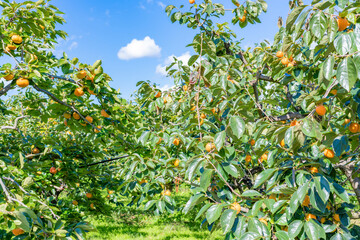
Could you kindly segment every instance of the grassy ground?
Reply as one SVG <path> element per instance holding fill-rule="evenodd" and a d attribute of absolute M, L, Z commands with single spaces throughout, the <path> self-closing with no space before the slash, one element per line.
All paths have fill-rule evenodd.
<path fill-rule="evenodd" d="M 202 218 L 194 221 L 196 209 L 195 211 L 187 215 L 185 215 L 180 212 L 176 212 L 171 215 L 154 216 L 151 212 L 145 212 L 141 209 L 131 208 L 119 207 L 114 209 L 112 216 L 107 216 L 91 219 L 91 222 L 97 231 L 88 234 L 88 239 L 95 240 L 119 240 L 135 239 L 158 240 L 165 240 L 180 239 L 189 240 L 202 239 L 217 240 L 224 239 L 220 231 L 216 231 L 211 234 L 206 227 L 200 228 Z M 178 194 L 174 194 L 175 199 L 178 203 L 183 202 L 185 203 L 190 195 L 189 189 L 181 189 Z"/>
<path fill-rule="evenodd" d="M 94 220 L 92 222 L 99 232 L 94 232 L 89 235 L 89 239 L 94 240 L 107 239 L 105 240 L 126 239 L 140 239 L 159 240 L 182 239 L 190 240 L 195 239 L 207 239 L 218 240 L 223 239 L 219 231 L 211 234 L 205 229 L 200 229 L 198 224 L 187 222 L 163 222 L 160 218 L 147 215 L 143 215 L 131 216 L 127 214 L 121 217 L 112 218 L 110 217 L 102 219 Z"/>
<path fill-rule="evenodd" d="M 134 207 L 114 207 L 111 216 L 104 216 L 90 219 L 90 221 L 97 230 L 88 234 L 86 239 L 95 240 L 122 240 L 135 239 L 140 240 L 144 239 L 149 240 L 193 240 L 197 239 L 218 240 L 223 240 L 224 238 L 220 230 L 211 233 L 205 228 L 207 227 L 200 228 L 201 222 L 202 219 L 194 220 L 198 209 L 195 209 L 187 215 L 184 215 L 180 210 L 171 215 L 167 214 L 160 216 L 155 216 L 150 212 L 143 211 L 143 209 L 138 209 Z M 183 205 L 190 196 L 189 188 L 180 189 L 178 194 L 173 193 L 173 196 L 179 205 Z M 351 222 L 356 225 L 360 226 L 360 220 L 354 221 Z"/>

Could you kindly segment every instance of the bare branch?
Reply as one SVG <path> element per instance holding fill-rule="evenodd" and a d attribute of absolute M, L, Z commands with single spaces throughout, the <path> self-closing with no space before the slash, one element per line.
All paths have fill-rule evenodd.
<path fill-rule="evenodd" d="M 343 160 L 338 163 L 332 166 L 335 168 L 340 168 L 344 167 L 350 163 L 351 163 L 353 159 L 351 158 L 353 157 L 350 157 L 345 160 Z"/>
<path fill-rule="evenodd" d="M 5 194 L 5 195 L 9 202 L 15 202 L 20 203 L 18 204 L 22 206 L 27 208 L 29 207 L 24 204 L 24 203 L 17 199 L 10 196 L 9 192 L 2 179 L 1 177 L 0 180 L 0 185 L 3 190 L 3 191 Z"/>
<path fill-rule="evenodd" d="M 19 130 L 17 126 L 19 121 L 20 120 L 24 118 L 29 117 L 28 115 L 22 115 L 24 116 L 17 117 L 15 120 L 14 126 L 1 126 L 0 129 L 3 130 L 8 129 L 15 130 L 19 132 Z"/>
<path fill-rule="evenodd" d="M 26 159 L 30 159 L 34 157 L 41 156 L 43 156 L 50 152 L 49 150 L 51 149 L 45 149 L 47 150 L 41 153 L 33 154 L 29 154 L 25 156 Z"/>
<path fill-rule="evenodd" d="M 31 194 L 25 190 L 22 186 L 13 179 L 9 177 L 2 177 L 2 179 L 10 181 L 14 184 L 17 185 L 18 188 L 27 195 L 30 196 L 31 196 Z M 37 199 L 34 201 L 36 201 L 42 205 L 48 208 L 52 215 L 56 220 L 60 218 L 60 216 L 56 215 L 53 211 L 48 205 L 41 201 Z M 19 200 L 18 200 L 14 198 L 10 198 L 14 201 L 15 201 L 22 204 L 21 205 L 27 208 L 29 208 Z M 0 177 L 0 185 L 2 181 Z"/>
<path fill-rule="evenodd" d="M 71 82 L 77 85 L 82 87 L 83 85 L 78 82 L 79 81 L 72 80 L 74 79 L 59 76 L 50 74 L 45 74 L 48 76 L 54 78 L 60 79 L 66 81 Z"/>
<path fill-rule="evenodd" d="M 16 87 L 11 85 L 13 84 L 10 82 L 9 84 L 4 87 L 5 88 L 0 89 L 0 96 L 4 95 L 6 93 L 10 90 Z"/>
<path fill-rule="evenodd" d="M 0 177 L 0 185 L 3 190 L 3 192 L 4 192 L 7 199 L 10 199 L 11 197 L 4 183 Z"/>
<path fill-rule="evenodd" d="M 302 119 L 306 117 L 308 115 L 304 114 L 301 114 L 297 112 L 290 112 L 283 115 L 276 117 L 269 116 L 271 117 L 273 121 L 277 122 L 278 121 L 283 121 L 297 119 Z"/>
<path fill-rule="evenodd" d="M 199 187 L 201 185 L 194 183 L 193 183 L 180 177 L 174 177 L 175 180 L 181 181 L 185 183 L 195 187 Z"/>
<path fill-rule="evenodd" d="M 279 83 L 279 82 L 268 76 L 261 74 L 260 73 L 259 79 L 262 80 L 274 83 Z"/>
<path fill-rule="evenodd" d="M 217 173 L 223 181 L 231 191 L 233 193 L 238 197 L 241 198 L 243 197 L 235 191 L 231 186 L 225 179 L 222 175 L 218 170 L 214 164 L 208 159 L 206 157 L 206 159 L 212 166 Z"/>

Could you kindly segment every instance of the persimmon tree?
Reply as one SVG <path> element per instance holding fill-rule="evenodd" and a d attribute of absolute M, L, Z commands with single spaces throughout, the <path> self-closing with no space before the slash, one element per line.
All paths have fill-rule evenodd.
<path fill-rule="evenodd" d="M 204 218 L 203 224 L 211 230 L 221 227 L 228 239 L 355 239 L 359 237 L 359 229 L 351 224 L 351 218 L 358 218 L 359 200 L 359 73 L 359 4 L 355 1 L 314 1 L 307 6 L 301 1 L 290 1 L 291 11 L 284 24 L 280 23 L 280 28 L 272 43 L 265 41 L 259 44 L 253 49 L 244 50 L 227 23 L 219 23 L 221 18 L 229 10 L 211 1 L 197 1 L 190 11 L 181 11 L 183 7 L 167 6 L 166 11 L 172 20 L 197 31 L 191 46 L 195 53 L 188 62 L 177 61 L 168 67 L 168 75 L 174 78 L 176 86 L 163 92 L 146 82 L 141 82 L 138 98 L 138 104 L 149 124 L 139 137 L 139 142 L 153 149 L 148 161 L 160 163 L 165 167 L 158 170 L 159 179 L 164 179 L 164 189 L 179 181 L 190 184 L 193 195 L 182 210 L 186 213 L 201 205 L 197 218 Z M 259 21 L 259 14 L 267 9 L 265 1 L 247 1 L 243 4 L 233 0 L 234 6 L 232 23 L 242 28 Z M 171 195 L 147 202 L 146 207 L 156 212 L 173 211 Z M 180 168 L 168 165 L 176 159 L 180 159 Z"/>
<path fill-rule="evenodd" d="M 62 12 L 48 1 L 41 0 L 36 2 L 26 1 L 19 3 L 7 1 L 0 2 L 2 10 L 1 26 L 1 56 L 6 63 L 0 67 L 2 79 L 0 94 L 1 98 L 0 157 L 0 190 L 0 239 L 9 239 L 15 236 L 19 239 L 29 238 L 44 239 L 54 238 L 63 239 L 70 237 L 82 240 L 84 233 L 93 228 L 84 221 L 89 213 L 103 212 L 109 212 L 109 208 L 105 203 L 112 190 L 105 192 L 112 175 L 111 169 L 87 169 L 88 165 L 98 161 L 109 162 L 114 161 L 114 155 L 126 149 L 128 144 L 127 139 L 126 126 L 131 117 L 126 101 L 119 98 L 119 93 L 109 86 L 110 77 L 103 71 L 100 60 L 91 65 L 80 62 L 78 58 L 70 59 L 65 53 L 60 58 L 54 55 L 53 50 L 59 38 L 66 38 L 67 34 L 58 29 L 58 25 L 63 24 Z M 111 116 L 113 111 L 117 111 L 116 116 Z M 121 129 L 116 132 L 108 129 Z M 115 179 L 111 184 L 118 184 Z"/>
<path fill-rule="evenodd" d="M 178 7 L 170 5 L 165 9 L 172 22 L 178 22 L 196 31 L 193 42 L 189 44 L 195 54 L 186 62 L 176 61 L 167 68 L 169 77 L 174 79 L 175 86 L 165 91 L 160 91 L 155 84 L 141 81 L 133 103 L 120 98 L 119 93 L 109 86 L 111 77 L 104 73 L 99 60 L 91 65 L 79 62 L 78 58 L 57 57 L 51 52 L 58 37 L 66 37 L 66 33 L 57 29 L 57 24 L 62 24 L 61 12 L 47 1 L 17 3 L 6 1 L 0 2 L 2 9 L 2 56 L 10 61 L 0 68 L 4 82 L 0 91 L 2 113 L 1 120 L 0 219 L 1 237 L 64 238 L 69 237 L 81 239 L 92 227 L 85 222 L 88 215 L 109 213 L 114 205 L 124 204 L 119 196 L 126 197 L 128 206 L 145 204 L 145 209 L 158 215 L 181 210 L 186 213 L 199 209 L 197 216 L 209 230 L 222 229 L 226 239 L 355 239 L 359 237 L 359 229 L 351 223 L 351 218 L 358 218 L 360 196 L 359 185 L 359 72 L 359 4 L 354 1 L 314 1 L 307 6 L 301 1 L 290 1 L 290 13 L 271 43 L 264 41 L 252 49 L 244 49 L 231 27 L 243 28 L 250 24 L 260 23 L 261 14 L 268 9 L 264 0 L 240 2 L 233 0 L 234 8 L 228 9 L 209 0 L 204 0 Z M 181 183 L 190 188 L 192 196 L 183 207 L 173 199 L 174 189 Z M 233 14 L 232 27 L 220 21 L 225 14 Z M 22 89 L 19 94 L 14 94 L 15 89 Z"/>

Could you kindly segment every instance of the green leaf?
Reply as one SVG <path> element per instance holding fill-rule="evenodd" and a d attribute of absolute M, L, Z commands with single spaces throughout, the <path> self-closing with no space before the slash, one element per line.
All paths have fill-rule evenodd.
<path fill-rule="evenodd" d="M 202 174 L 200 178 L 200 187 L 203 188 L 204 191 L 208 191 L 207 190 L 211 183 L 211 178 L 213 171 L 212 169 L 206 169 Z"/>
<path fill-rule="evenodd" d="M 300 186 L 294 194 L 292 194 L 292 196 L 290 200 L 290 209 L 291 213 L 295 213 L 299 206 L 303 201 L 308 192 L 309 188 L 309 182 L 307 182 L 307 183 Z"/>
<path fill-rule="evenodd" d="M 243 192 L 241 196 L 246 197 L 260 197 L 262 196 L 258 191 L 254 190 L 247 190 Z"/>
<path fill-rule="evenodd" d="M 156 203 L 157 208 L 162 214 L 165 210 L 165 202 L 161 200 L 158 200 Z"/>
<path fill-rule="evenodd" d="M 257 215 L 260 210 L 260 208 L 262 208 L 264 201 L 265 200 L 257 200 L 259 201 L 255 202 L 256 203 L 252 205 L 251 211 L 251 215 L 253 216 L 257 216 Z"/>
<path fill-rule="evenodd" d="M 360 24 L 356 24 L 354 31 L 353 30 L 353 35 L 352 35 L 354 43 L 358 51 L 360 50 Z"/>
<path fill-rule="evenodd" d="M 260 234 L 253 232 L 246 232 L 244 233 L 243 233 L 239 239 L 240 240 L 256 240 L 260 238 L 261 236 Z"/>
<path fill-rule="evenodd" d="M 315 186 L 316 190 L 324 203 L 329 199 L 330 193 L 330 186 L 328 181 L 322 176 L 318 176 L 314 177 Z"/>
<path fill-rule="evenodd" d="M 221 227 L 224 233 L 225 234 L 231 230 L 234 224 L 234 223 L 237 213 L 235 210 L 234 210 L 229 209 L 225 210 L 221 216 L 220 221 Z"/>
<path fill-rule="evenodd" d="M 30 177 L 26 177 L 23 181 L 22 184 L 21 184 L 23 188 L 26 188 L 30 186 L 34 183 L 33 178 L 29 176 Z"/>
<path fill-rule="evenodd" d="M 330 22 L 328 30 L 329 41 L 330 43 L 334 41 L 334 40 L 337 35 L 338 31 L 338 26 L 337 22 L 335 18 L 331 17 L 330 20 Z"/>
<path fill-rule="evenodd" d="M 323 10 L 331 6 L 332 4 L 331 2 L 327 1 L 323 2 L 321 2 L 316 4 L 312 7 L 314 7 L 314 9 Z"/>
<path fill-rule="evenodd" d="M 325 203 L 320 196 L 318 190 L 317 192 L 315 185 L 312 189 L 310 196 L 310 202 L 313 207 L 321 212 L 324 212 L 326 209 L 326 205 Z"/>
<path fill-rule="evenodd" d="M 266 181 L 270 178 L 271 178 L 273 174 L 278 170 L 274 169 L 268 169 L 263 171 L 257 176 L 257 177 L 255 181 L 254 188 L 258 188 L 260 186 Z"/>
<path fill-rule="evenodd" d="M 284 141 L 287 146 L 292 147 L 293 143 L 293 131 L 294 127 L 291 127 L 287 129 L 285 133 L 285 136 Z"/>
<path fill-rule="evenodd" d="M 238 138 L 240 138 L 243 134 L 245 130 L 245 124 L 242 118 L 237 116 L 232 116 L 230 119 L 230 127 L 232 131 L 233 134 Z"/>
<path fill-rule="evenodd" d="M 352 58 L 350 57 L 345 57 L 340 63 L 337 70 L 337 79 L 342 87 L 348 91 L 350 91 L 354 85 L 357 79 L 357 71 L 356 66 Z"/>
<path fill-rule="evenodd" d="M 344 240 L 341 235 L 340 233 L 337 233 L 331 237 L 330 240 Z"/>
<path fill-rule="evenodd" d="M 144 207 L 144 210 L 148 210 L 157 202 L 155 200 L 151 200 L 147 202 Z"/>
<path fill-rule="evenodd" d="M 351 51 L 352 45 L 352 41 L 351 37 L 347 34 L 342 34 L 335 39 L 334 44 L 336 51 L 341 55 L 345 55 Z"/>
<path fill-rule="evenodd" d="M 267 162 L 269 167 L 273 167 L 275 163 L 277 152 L 277 150 L 273 150 L 275 151 L 271 151 L 268 153 L 268 157 Z"/>
<path fill-rule="evenodd" d="M 336 195 L 340 197 L 342 200 L 348 203 L 350 203 L 349 195 L 348 194 L 344 188 L 340 185 L 334 182 L 333 181 L 332 185 L 334 192 L 335 190 Z"/>
<path fill-rule="evenodd" d="M 307 237 L 311 240 L 319 240 L 320 238 L 320 234 L 316 225 L 317 225 L 315 221 L 311 219 L 311 220 L 306 222 L 305 225 L 305 230 Z"/>
<path fill-rule="evenodd" d="M 304 223 L 303 222 L 299 220 L 296 220 L 294 221 L 289 224 L 288 231 L 290 239 L 291 238 L 293 238 L 297 237 L 300 233 L 304 225 Z"/>
<path fill-rule="evenodd" d="M 268 5 L 265 0 L 258 0 L 258 2 L 260 2 L 262 9 L 264 12 L 267 12 Z"/>
<path fill-rule="evenodd" d="M 193 176 L 195 172 L 198 168 L 201 162 L 204 161 L 202 158 L 197 158 L 199 159 L 194 159 L 194 160 L 190 162 L 189 166 L 186 171 L 186 175 L 188 176 L 189 181 L 191 181 Z"/>
<path fill-rule="evenodd" d="M 95 70 L 96 69 L 101 66 L 102 62 L 101 60 L 97 60 L 92 66 Z"/>
<path fill-rule="evenodd" d="M 325 15 L 322 11 L 318 11 L 311 17 L 310 22 L 310 30 L 313 35 L 319 39 L 322 38 L 326 30 L 327 26 L 327 19 Z"/>
<path fill-rule="evenodd" d="M 296 20 L 301 13 L 306 6 L 307 8 L 307 5 L 302 5 L 297 7 L 293 10 L 292 11 L 287 18 L 286 23 L 286 30 L 288 30 L 289 31 L 294 24 Z"/>
<path fill-rule="evenodd" d="M 192 66 L 197 60 L 199 57 L 199 55 L 192 55 L 188 61 L 188 66 Z"/>
<path fill-rule="evenodd" d="M 21 152 L 19 152 L 20 166 L 21 170 L 24 166 L 24 157 Z"/>
<path fill-rule="evenodd" d="M 198 213 L 195 219 L 196 220 L 207 210 L 208 210 L 209 207 L 212 206 L 212 203 L 208 203 L 202 207 Z"/>
<path fill-rule="evenodd" d="M 214 140 L 215 146 L 218 151 L 221 151 L 219 150 L 223 147 L 226 137 L 226 132 L 224 131 L 217 133 L 215 136 Z"/>
<path fill-rule="evenodd" d="M 287 203 L 287 200 L 279 200 L 277 201 L 270 206 L 270 210 L 273 214 L 278 211 L 281 207 Z"/>
<path fill-rule="evenodd" d="M 142 145 L 146 145 L 144 144 L 147 143 L 148 140 L 151 132 L 149 131 L 145 131 L 145 133 L 144 131 L 138 140 L 141 144 L 142 142 Z"/>
<path fill-rule="evenodd" d="M 33 71 L 36 76 L 40 78 L 41 77 L 41 73 L 37 70 L 33 70 Z"/>
<path fill-rule="evenodd" d="M 215 204 L 209 208 L 206 213 L 206 218 L 209 224 L 213 223 L 215 221 L 220 217 L 223 207 L 223 205 L 221 204 Z"/>
<path fill-rule="evenodd" d="M 353 55 L 353 59 L 357 69 L 360 69 L 360 53 L 356 53 L 358 54 Z M 360 70 L 357 70 L 358 78 L 359 80 L 360 78 Z M 359 45 L 360 43 L 360 38 L 359 40 Z M 360 36 L 360 33 L 359 34 Z M 360 47 L 359 48 L 360 50 Z"/>
<path fill-rule="evenodd" d="M 276 236 L 278 240 L 288 240 L 289 238 L 288 232 L 284 231 L 278 231 L 275 233 L 275 237 Z"/>
<path fill-rule="evenodd" d="M 348 151 L 350 147 L 349 144 L 349 140 L 347 136 L 345 135 L 343 136 L 339 136 L 335 138 L 332 144 L 332 146 L 335 152 L 335 155 L 338 157 L 340 157 L 342 153 Z"/>
<path fill-rule="evenodd" d="M 303 28 L 305 20 L 306 20 L 309 13 L 312 9 L 309 9 L 307 10 L 301 14 L 299 18 L 298 19 L 297 24 L 296 22 L 294 33 L 296 34 L 295 36 L 295 40 L 299 39 L 299 38 L 303 32 L 301 29 Z"/>
<path fill-rule="evenodd" d="M 222 163 L 221 165 L 227 173 L 236 178 L 238 178 L 240 174 L 240 172 L 238 168 L 236 166 L 229 162 L 230 163 L 224 162 L 226 163 Z"/>
<path fill-rule="evenodd" d="M 243 235 L 245 231 L 247 226 L 246 219 L 245 217 L 240 216 L 236 219 L 235 226 L 236 224 L 234 235 L 238 238 Z"/>
<path fill-rule="evenodd" d="M 340 9 L 341 7 L 342 9 L 346 7 L 346 6 L 349 2 L 349 0 L 337 0 L 336 3 Z"/>
<path fill-rule="evenodd" d="M 313 123 L 313 119 L 309 119 L 306 118 L 303 120 L 303 124 L 301 125 L 301 129 L 303 133 L 307 136 L 311 137 L 315 137 L 316 135 L 315 129 L 315 125 Z"/>
<path fill-rule="evenodd" d="M 183 209 L 183 212 L 186 214 L 193 209 L 196 204 L 200 202 L 205 200 L 206 198 L 202 195 L 204 194 L 198 194 L 191 196 L 189 200 L 186 204 Z"/>
<path fill-rule="evenodd" d="M 325 61 L 323 65 L 322 64 L 323 69 L 323 73 L 324 77 L 328 80 L 332 79 L 333 75 L 335 74 L 334 70 L 334 66 L 335 62 L 334 56 L 329 56 Z"/>

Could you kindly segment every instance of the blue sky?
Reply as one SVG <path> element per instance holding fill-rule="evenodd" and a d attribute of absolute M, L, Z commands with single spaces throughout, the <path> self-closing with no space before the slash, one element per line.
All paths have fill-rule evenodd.
<path fill-rule="evenodd" d="M 173 55 L 185 59 L 192 53 L 192 49 L 184 47 L 191 42 L 195 32 L 177 23 L 172 24 L 164 11 L 164 6 L 171 4 L 178 5 L 183 4 L 189 6 L 188 0 L 71 0 L 53 0 L 52 4 L 60 8 L 65 14 L 66 24 L 59 27 L 70 35 L 68 40 L 59 42 L 57 53 L 64 51 L 71 57 L 77 57 L 83 62 L 92 63 L 99 59 L 103 61 L 104 71 L 108 73 L 112 78 L 111 86 L 121 90 L 122 97 L 129 99 L 131 94 L 136 90 L 136 82 L 144 80 L 148 80 L 158 83 L 161 87 L 171 86 L 173 81 L 162 74 L 164 68 Z M 261 15 L 262 24 L 250 25 L 246 29 L 241 29 L 237 26 L 232 26 L 239 39 L 244 38 L 243 47 L 250 46 L 265 39 L 272 41 L 274 35 L 277 31 L 277 21 L 279 16 L 285 18 L 288 13 L 288 0 L 268 0 L 269 8 L 266 14 Z M 228 9 L 233 7 L 231 0 L 214 0 L 213 2 L 223 3 Z M 233 14 L 229 11 L 223 21 L 230 21 Z M 139 52 L 135 49 L 143 49 Z"/>

